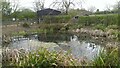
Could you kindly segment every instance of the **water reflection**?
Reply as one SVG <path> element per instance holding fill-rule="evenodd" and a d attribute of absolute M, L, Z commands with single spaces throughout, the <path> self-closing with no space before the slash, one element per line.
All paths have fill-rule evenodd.
<path fill-rule="evenodd" d="M 91 60 L 96 56 L 98 55 L 101 48 L 99 45 L 95 45 L 94 43 L 90 43 L 89 41 L 89 43 L 84 41 L 80 42 L 78 39 L 78 37 L 74 35 L 72 38 L 71 36 L 71 40 L 68 44 L 68 45 L 70 49 L 72 54 L 77 58 L 81 57 L 85 57 L 90 60 Z"/>
<path fill-rule="evenodd" d="M 67 42 L 61 42 L 63 43 L 59 42 L 56 43 L 52 42 L 42 42 L 37 39 L 37 35 L 35 35 L 29 38 L 19 38 L 21 37 L 17 38 L 13 38 L 13 42 L 9 45 L 9 47 L 14 49 L 18 49 L 22 48 L 28 51 L 36 50 L 40 47 L 42 47 L 46 48 L 50 51 L 58 51 L 63 50 L 63 52 L 70 51 L 70 52 L 74 57 L 78 58 L 82 57 L 86 57 L 88 60 L 92 60 L 94 57 L 98 55 L 100 50 L 101 50 L 101 47 L 100 46 L 93 43 L 88 42 L 84 41 L 81 42 L 79 41 L 77 36 L 76 35 L 72 36 L 69 37 L 69 40 L 71 41 Z"/>

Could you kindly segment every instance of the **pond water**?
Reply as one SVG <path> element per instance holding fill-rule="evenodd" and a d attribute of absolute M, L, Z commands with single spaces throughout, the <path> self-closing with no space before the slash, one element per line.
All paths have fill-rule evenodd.
<path fill-rule="evenodd" d="M 88 41 L 81 41 L 80 38 L 75 35 L 71 36 L 72 35 L 62 35 L 52 36 L 54 37 L 50 36 L 47 36 L 47 34 L 44 38 L 44 36 L 33 35 L 31 36 L 26 38 L 24 37 L 14 37 L 13 36 L 12 41 L 8 46 L 9 48 L 14 49 L 21 49 L 21 48 L 26 50 L 28 51 L 32 51 L 36 50 L 40 47 L 42 47 L 46 48 L 50 51 L 59 51 L 63 50 L 64 53 L 68 51 L 76 58 L 86 57 L 88 60 L 92 60 L 94 57 L 98 56 L 100 50 L 103 49 L 103 48 L 96 44 Z M 49 40 L 50 39 L 52 40 Z"/>

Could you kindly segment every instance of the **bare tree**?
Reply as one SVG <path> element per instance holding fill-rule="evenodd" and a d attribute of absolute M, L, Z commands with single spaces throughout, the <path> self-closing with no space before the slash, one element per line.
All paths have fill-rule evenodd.
<path fill-rule="evenodd" d="M 106 11 L 110 11 L 112 7 L 111 5 L 107 4 L 106 3 L 105 9 Z"/>
<path fill-rule="evenodd" d="M 83 9 L 83 4 L 84 4 L 86 0 L 76 0 L 78 6 L 80 6 L 80 9 Z"/>
<path fill-rule="evenodd" d="M 19 13 L 17 13 L 19 10 L 19 5 L 20 7 L 19 2 L 20 4 L 19 0 L 11 0 L 11 4 L 12 12 L 12 17 L 14 17 L 16 22 L 17 18 L 17 14 Z"/>
<path fill-rule="evenodd" d="M 13 13 L 19 10 L 19 2 L 20 4 L 19 0 L 3 0 L 2 2 L 4 7 L 5 3 L 8 3 L 9 4 L 9 8 L 11 8 L 11 12 Z M 6 7 L 7 7 L 7 6 L 6 5 Z"/>
<path fill-rule="evenodd" d="M 56 0 L 49 6 L 53 5 L 51 6 L 53 7 L 57 6 L 56 5 L 60 7 L 62 7 L 62 9 L 64 9 L 66 14 L 68 14 L 69 9 L 71 5 L 75 6 L 74 2 L 73 1 L 75 0 L 64 0 L 60 1 Z"/>
<path fill-rule="evenodd" d="M 74 5 L 75 6 L 73 2 L 74 1 L 68 0 L 70 1 L 64 0 L 63 1 L 63 5 L 65 9 L 65 13 L 68 14 L 69 9 L 71 5 Z"/>
<path fill-rule="evenodd" d="M 120 9 L 120 1 L 117 1 L 115 5 L 113 6 L 113 10 L 117 10 Z"/>
<path fill-rule="evenodd" d="M 90 6 L 88 9 L 88 11 L 93 12 L 97 9 L 96 8 L 95 6 Z"/>
<path fill-rule="evenodd" d="M 65 12 L 67 15 L 70 8 L 70 6 L 75 6 L 75 4 L 77 4 L 81 6 L 82 9 L 82 4 L 86 1 L 84 0 L 56 0 L 49 6 L 56 7 L 54 6 L 60 7 L 65 10 Z"/>
<path fill-rule="evenodd" d="M 12 0 L 12 12 L 15 12 L 19 10 L 19 2 L 20 4 L 19 0 Z"/>
<path fill-rule="evenodd" d="M 18 11 L 20 8 L 19 9 L 20 4 L 20 0 L 9 0 L 11 1 L 11 5 L 12 11 L 13 13 Z"/>
<path fill-rule="evenodd" d="M 44 9 L 45 0 L 34 0 L 33 6 L 35 11 L 42 10 L 40 9 Z"/>

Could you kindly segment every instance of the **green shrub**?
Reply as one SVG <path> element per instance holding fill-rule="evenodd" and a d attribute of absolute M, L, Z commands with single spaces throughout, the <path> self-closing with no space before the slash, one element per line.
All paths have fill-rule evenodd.
<path fill-rule="evenodd" d="M 66 23 L 70 21 L 72 17 L 73 16 L 65 15 L 61 15 L 59 16 L 45 16 L 43 22 L 48 23 Z"/>
<path fill-rule="evenodd" d="M 112 25 L 117 25 L 118 20 L 118 16 L 116 15 L 102 15 L 100 16 L 83 16 L 79 17 L 79 22 L 77 23 L 82 23 L 82 24 L 90 26 L 90 25 L 95 24 L 95 25 L 100 24 L 104 24 L 105 26 Z"/>
<path fill-rule="evenodd" d="M 94 29 L 99 29 L 104 31 L 106 27 L 104 26 L 106 25 L 101 24 L 97 24 L 99 25 L 94 26 Z"/>

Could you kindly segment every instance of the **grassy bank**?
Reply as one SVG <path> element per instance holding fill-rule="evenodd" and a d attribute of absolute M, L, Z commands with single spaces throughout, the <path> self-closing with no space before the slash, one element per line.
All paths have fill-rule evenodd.
<path fill-rule="evenodd" d="M 61 50 L 61 52 L 49 52 L 47 49 L 41 48 L 38 50 L 34 52 L 24 55 L 22 55 L 22 57 L 20 52 L 19 57 L 15 58 L 14 57 L 11 59 L 15 59 L 11 61 L 11 60 L 6 61 L 10 63 L 6 64 L 4 63 L 5 66 L 17 66 L 17 67 L 21 66 L 24 67 L 29 66 L 44 68 L 42 67 L 47 68 L 45 67 L 50 68 L 62 66 L 66 66 L 64 67 L 71 66 L 97 66 L 95 67 L 100 66 L 107 66 L 109 67 L 114 66 L 118 66 L 119 64 L 118 48 L 116 46 L 115 48 L 109 49 L 106 51 L 101 51 L 100 56 L 95 58 L 93 61 L 89 62 L 87 62 L 87 60 L 85 58 L 79 59 L 80 58 L 76 59 L 71 55 L 68 53 L 63 54 Z M 17 59 L 20 61 L 15 61 Z M 7 55 L 9 55 L 8 53 Z"/>

